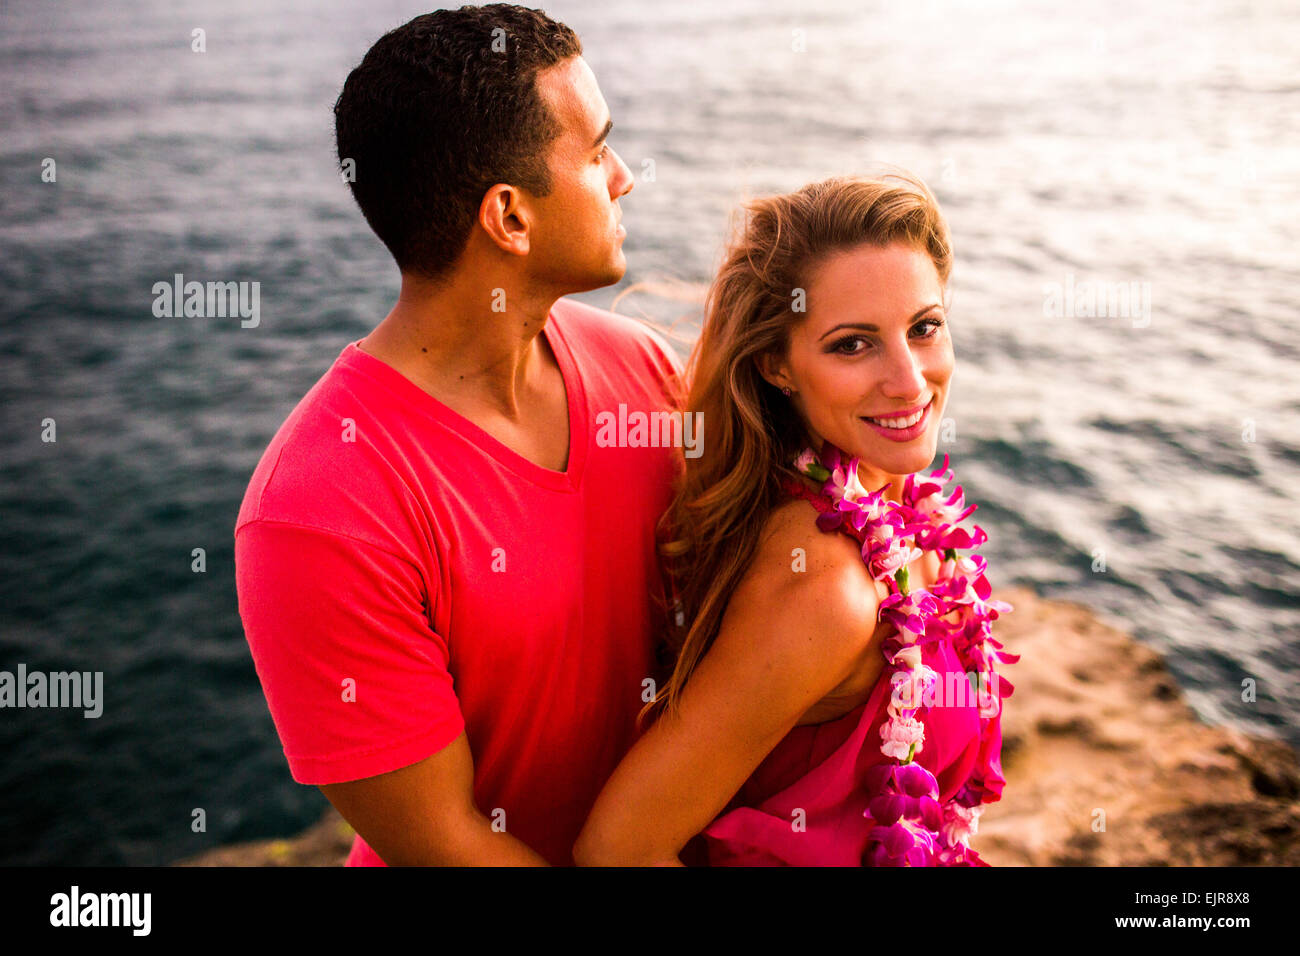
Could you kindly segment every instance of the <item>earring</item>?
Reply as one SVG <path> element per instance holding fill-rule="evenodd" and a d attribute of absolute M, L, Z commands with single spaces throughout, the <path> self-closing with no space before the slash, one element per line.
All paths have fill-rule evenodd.
<path fill-rule="evenodd" d="M 791 388 L 787 386 L 782 389 L 784 395 L 788 397 L 792 394 Z"/>

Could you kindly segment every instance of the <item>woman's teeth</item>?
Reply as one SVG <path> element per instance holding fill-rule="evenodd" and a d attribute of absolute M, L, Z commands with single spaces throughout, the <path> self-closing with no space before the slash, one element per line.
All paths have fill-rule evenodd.
<path fill-rule="evenodd" d="M 898 429 L 902 429 L 910 427 L 918 422 L 925 414 L 925 408 L 906 418 L 893 418 L 886 420 L 871 418 L 867 420 L 884 427 Z"/>

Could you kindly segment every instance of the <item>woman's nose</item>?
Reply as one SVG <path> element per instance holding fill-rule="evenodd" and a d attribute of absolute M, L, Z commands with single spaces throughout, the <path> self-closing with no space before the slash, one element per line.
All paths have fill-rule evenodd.
<path fill-rule="evenodd" d="M 901 401 L 907 401 L 921 397 L 924 391 L 926 378 L 919 358 L 909 346 L 894 346 L 889 353 L 886 377 L 881 384 L 883 395 Z"/>

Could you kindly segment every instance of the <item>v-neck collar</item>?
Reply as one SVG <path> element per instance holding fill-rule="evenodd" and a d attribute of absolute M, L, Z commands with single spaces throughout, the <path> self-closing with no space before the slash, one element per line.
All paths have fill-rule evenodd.
<path fill-rule="evenodd" d="M 571 493 L 579 488 L 588 450 L 586 423 L 589 419 L 585 390 L 573 355 L 552 310 L 542 330 L 557 360 L 565 388 L 569 430 L 569 450 L 566 470 L 557 471 L 542 467 L 510 448 L 470 420 L 422 389 L 390 365 L 359 348 L 360 339 L 347 343 L 340 357 L 346 363 L 374 378 L 394 392 L 407 407 L 422 411 L 458 434 L 519 476 L 542 487 Z"/>

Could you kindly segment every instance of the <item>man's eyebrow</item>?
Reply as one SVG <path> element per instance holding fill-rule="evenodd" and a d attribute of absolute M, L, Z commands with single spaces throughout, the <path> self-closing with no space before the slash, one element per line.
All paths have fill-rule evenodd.
<path fill-rule="evenodd" d="M 839 329 L 848 328 L 862 329 L 873 332 L 879 332 L 879 327 L 873 324 L 867 323 L 840 323 L 829 330 L 820 337 L 818 342 Z M 941 308 L 941 303 L 932 303 L 916 312 L 908 321 L 909 323 L 919 318 L 923 315 L 935 309 Z"/>
<path fill-rule="evenodd" d="M 612 118 L 606 121 L 606 123 L 604 127 L 593 143 L 591 148 L 594 149 L 601 145 L 602 141 L 608 136 L 614 124 Z"/>

